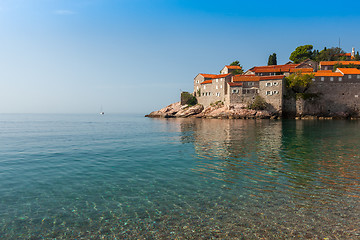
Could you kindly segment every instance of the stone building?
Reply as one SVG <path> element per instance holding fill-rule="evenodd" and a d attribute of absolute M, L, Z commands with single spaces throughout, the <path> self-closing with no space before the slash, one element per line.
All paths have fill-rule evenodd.
<path fill-rule="evenodd" d="M 229 106 L 236 104 L 241 104 L 246 107 L 253 103 L 257 95 L 262 97 L 268 104 L 268 110 L 279 114 L 294 115 L 322 115 L 326 116 L 357 113 L 360 117 L 360 70 L 355 68 L 339 68 L 334 72 L 331 70 L 317 70 L 317 64 L 311 60 L 307 60 L 299 64 L 288 63 L 283 65 L 253 67 L 241 75 L 233 75 L 227 65 L 220 71 L 224 74 L 198 74 L 194 79 L 194 96 L 196 96 L 199 104 L 201 104 L 205 107 L 217 102 L 223 102 L 225 106 Z M 312 83 L 306 93 L 317 97 L 312 97 L 306 100 L 299 101 L 295 98 L 288 95 L 288 89 L 286 89 L 286 77 L 294 73 L 298 73 L 307 74 L 313 74 Z M 332 66 L 325 64 L 319 66 Z M 357 63 L 357 61 L 351 61 L 351 63 Z"/>
<path fill-rule="evenodd" d="M 198 74 L 194 79 L 194 96 L 196 96 L 199 104 L 206 106 L 208 106 L 212 103 L 219 101 L 225 102 L 225 96 L 227 93 L 226 84 L 231 81 L 231 74 L 218 74 L 220 75 L 212 74 Z"/>
<path fill-rule="evenodd" d="M 234 66 L 228 65 L 224 67 L 220 72 L 221 74 L 225 74 L 232 73 L 236 70 L 242 70 L 242 67 L 240 66 Z"/>
<path fill-rule="evenodd" d="M 258 66 L 256 66 L 252 68 L 245 72 L 245 75 L 266 76 L 283 75 L 288 76 L 292 73 L 296 72 L 300 69 L 306 69 L 309 71 L 316 71 L 318 67 L 316 62 L 312 60 L 308 59 L 298 64 L 295 64 L 291 62 L 289 62 L 283 65 Z"/>
<path fill-rule="evenodd" d="M 319 65 L 320 70 L 333 70 L 334 66 L 338 64 L 345 65 L 352 65 L 357 68 L 359 68 L 360 66 L 360 61 L 321 61 Z"/>

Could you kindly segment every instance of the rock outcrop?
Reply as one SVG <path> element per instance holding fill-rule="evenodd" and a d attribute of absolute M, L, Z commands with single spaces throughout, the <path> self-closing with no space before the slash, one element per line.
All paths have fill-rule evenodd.
<path fill-rule="evenodd" d="M 152 112 L 144 117 L 158 118 L 156 117 L 169 118 L 186 118 L 190 117 L 197 118 L 210 118 L 233 119 L 261 119 L 278 118 L 277 113 L 272 113 L 268 111 L 264 110 L 256 110 L 248 109 L 244 104 L 240 104 L 229 106 L 225 106 L 221 103 L 214 104 L 204 109 L 204 107 L 198 104 L 193 106 L 184 105 L 182 106 L 179 101 L 166 107 L 160 110 Z"/>

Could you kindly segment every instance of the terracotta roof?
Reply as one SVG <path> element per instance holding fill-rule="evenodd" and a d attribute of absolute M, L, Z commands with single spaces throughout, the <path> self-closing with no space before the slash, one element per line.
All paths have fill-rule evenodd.
<path fill-rule="evenodd" d="M 316 72 L 320 73 L 318 72 L 322 73 L 329 72 L 327 73 L 332 72 L 334 71 L 330 70 L 319 70 Z"/>
<path fill-rule="evenodd" d="M 212 80 L 207 80 L 205 81 L 204 81 L 200 84 L 205 84 L 212 83 Z"/>
<path fill-rule="evenodd" d="M 241 82 L 229 82 L 229 84 L 228 82 L 229 86 L 233 87 L 236 86 L 241 86 L 244 84 Z"/>
<path fill-rule="evenodd" d="M 248 75 L 235 75 L 234 77 L 233 75 L 233 80 L 231 81 L 236 82 L 238 82 L 253 81 L 253 82 L 258 81 L 260 80 L 260 76 Z"/>
<path fill-rule="evenodd" d="M 218 74 L 220 75 L 214 74 L 198 74 L 200 75 L 204 77 L 204 78 L 208 78 L 213 79 L 226 77 L 227 76 L 231 74 Z"/>
<path fill-rule="evenodd" d="M 290 69 L 291 74 L 292 73 L 299 72 L 306 73 L 313 72 L 313 68 L 293 68 L 295 69 Z"/>
<path fill-rule="evenodd" d="M 242 69 L 242 67 L 240 66 L 236 66 L 226 65 L 225 67 L 229 69 Z"/>
<path fill-rule="evenodd" d="M 356 68 L 337 68 L 337 70 L 346 75 L 347 74 L 360 74 L 360 70 Z"/>
<path fill-rule="evenodd" d="M 331 66 L 336 64 L 349 65 L 351 64 L 356 65 L 360 65 L 360 61 L 321 61 L 320 64 L 322 66 Z"/>
<path fill-rule="evenodd" d="M 316 77 L 330 76 L 334 76 L 341 77 L 344 75 L 342 73 L 338 72 L 318 71 L 319 72 L 315 72 L 314 75 Z"/>
<path fill-rule="evenodd" d="M 343 56 L 351 56 L 351 53 L 341 53 L 338 55 Z"/>
<path fill-rule="evenodd" d="M 286 76 L 282 75 L 275 75 L 273 76 L 260 76 L 260 80 L 279 80 L 284 78 Z"/>
<path fill-rule="evenodd" d="M 251 69 L 250 70 L 257 73 L 266 72 L 289 72 L 291 68 L 292 69 L 298 66 L 300 64 L 287 64 L 283 65 L 278 65 L 262 66 L 254 67 Z"/>

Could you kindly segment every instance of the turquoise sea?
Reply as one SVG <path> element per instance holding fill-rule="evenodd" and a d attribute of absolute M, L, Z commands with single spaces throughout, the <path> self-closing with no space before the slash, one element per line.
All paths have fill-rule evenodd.
<path fill-rule="evenodd" d="M 200 119 L 150 119 L 137 115 L 39 115 L 1 114 L 0 119 L 0 239 L 327 239 L 360 239 L 360 121 L 330 120 L 222 120 Z"/>

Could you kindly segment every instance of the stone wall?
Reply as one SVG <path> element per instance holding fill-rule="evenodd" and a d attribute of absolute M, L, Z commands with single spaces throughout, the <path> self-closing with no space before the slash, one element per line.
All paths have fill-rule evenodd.
<path fill-rule="evenodd" d="M 283 104 L 283 94 L 284 82 L 281 78 L 281 80 L 261 80 L 259 83 L 259 95 L 269 104 L 269 108 L 268 110 L 275 112 L 275 111 L 280 113 L 282 112 Z"/>
<path fill-rule="evenodd" d="M 286 116 L 303 116 L 307 115 L 318 116 L 338 116 L 342 117 L 353 116 L 360 116 L 360 83 L 324 82 L 314 82 L 307 91 L 309 93 L 314 93 L 319 96 L 315 98 L 305 99 L 306 100 L 284 97 L 284 111 Z"/>

